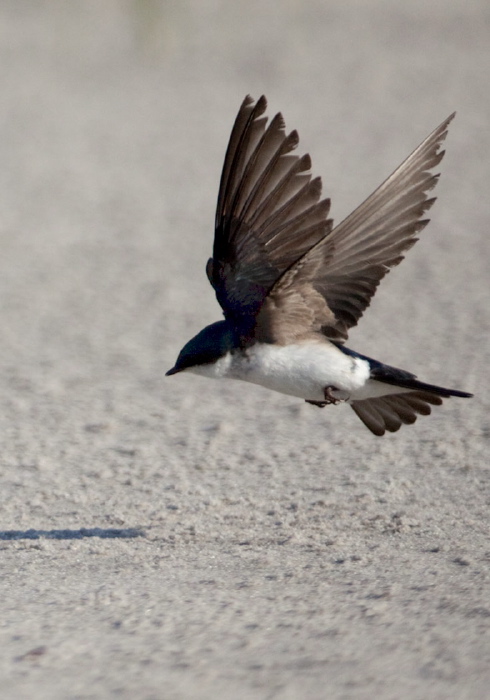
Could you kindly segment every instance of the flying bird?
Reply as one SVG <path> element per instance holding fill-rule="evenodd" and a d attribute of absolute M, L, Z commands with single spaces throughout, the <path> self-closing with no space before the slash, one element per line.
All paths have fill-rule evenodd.
<path fill-rule="evenodd" d="M 376 361 L 344 346 L 349 331 L 361 318 L 383 277 L 402 260 L 428 222 L 424 215 L 436 199 L 427 197 L 440 176 L 431 173 L 445 154 L 440 148 L 454 113 L 432 132 L 387 180 L 337 227 L 329 217 L 330 199 L 321 199 L 321 178 L 312 176 L 310 155 L 292 155 L 299 141 L 296 130 L 286 135 L 284 117 L 279 113 L 268 122 L 265 96 L 255 101 L 248 95 L 241 105 L 233 127 L 224 162 L 217 203 L 213 255 L 205 269 L 225 318 L 204 328 L 184 346 L 168 376 L 186 370 L 206 377 L 239 379 L 299 398 L 319 407 L 347 402 L 371 432 L 379 436 L 411 423 L 450 396 L 471 398 L 471 394 L 418 381 L 414 374 Z"/>

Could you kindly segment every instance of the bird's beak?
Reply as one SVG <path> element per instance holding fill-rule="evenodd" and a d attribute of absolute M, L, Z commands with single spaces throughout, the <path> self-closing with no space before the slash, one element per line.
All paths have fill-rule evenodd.
<path fill-rule="evenodd" d="M 176 367 L 174 367 L 172 368 L 166 372 L 165 376 L 170 376 L 175 374 L 181 371 L 181 370 Z"/>

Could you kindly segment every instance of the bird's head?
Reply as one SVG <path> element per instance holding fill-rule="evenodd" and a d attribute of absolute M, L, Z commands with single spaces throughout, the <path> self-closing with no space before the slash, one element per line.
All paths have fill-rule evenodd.
<path fill-rule="evenodd" d="M 234 347 L 235 343 L 235 335 L 231 326 L 225 321 L 220 321 L 206 327 L 190 340 L 185 345 L 180 352 L 174 367 L 167 371 L 166 376 L 172 375 L 182 371 L 188 370 L 198 372 L 200 368 L 206 368 L 215 363 Z"/>

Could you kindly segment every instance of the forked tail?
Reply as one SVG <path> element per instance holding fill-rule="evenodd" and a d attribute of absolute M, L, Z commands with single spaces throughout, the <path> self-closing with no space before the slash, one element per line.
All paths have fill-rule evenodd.
<path fill-rule="evenodd" d="M 414 377 L 400 378 L 396 380 L 377 376 L 376 380 L 400 387 L 404 391 L 399 394 L 388 394 L 384 396 L 357 401 L 353 401 L 350 405 L 369 430 L 378 436 L 382 436 L 386 431 L 395 432 L 404 424 L 411 424 L 415 422 L 418 415 L 430 415 L 432 405 L 441 405 L 444 398 L 455 397 L 470 398 L 472 394 L 457 390 L 449 389 L 421 382 Z"/>

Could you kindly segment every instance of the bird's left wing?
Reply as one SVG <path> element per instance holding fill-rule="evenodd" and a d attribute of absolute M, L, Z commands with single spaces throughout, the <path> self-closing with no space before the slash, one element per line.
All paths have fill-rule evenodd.
<path fill-rule="evenodd" d="M 330 203 L 328 199 L 321 200 L 321 178 L 312 179 L 310 171 L 311 163 L 309 155 L 291 155 L 299 140 L 296 130 L 286 135 L 283 115 L 277 114 L 268 124 L 264 113 L 268 104 L 263 96 L 255 103 L 249 95 L 242 103 L 231 134 L 222 172 L 217 206 L 213 255 L 206 266 L 207 273 L 226 318 L 239 323 L 247 317 L 253 319 L 277 279 L 299 258 L 331 230 L 331 220 L 327 219 Z"/>

